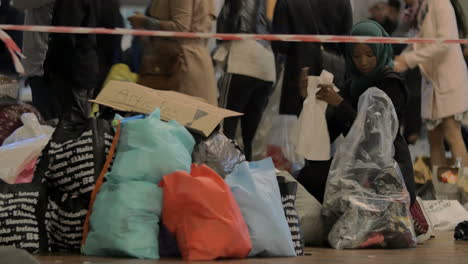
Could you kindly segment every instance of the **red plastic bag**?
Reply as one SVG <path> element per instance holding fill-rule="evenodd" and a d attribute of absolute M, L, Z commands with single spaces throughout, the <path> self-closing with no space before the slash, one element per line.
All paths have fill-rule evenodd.
<path fill-rule="evenodd" d="M 250 253 L 252 246 L 248 228 L 242 216 L 240 209 L 231 192 L 229 187 L 218 174 L 205 165 L 200 166 L 192 165 L 191 175 L 185 172 L 178 172 L 165 176 L 160 185 L 163 189 L 163 222 L 171 233 L 176 235 L 179 247 L 184 260 L 193 261 L 205 261 L 229 258 L 245 258 Z"/>

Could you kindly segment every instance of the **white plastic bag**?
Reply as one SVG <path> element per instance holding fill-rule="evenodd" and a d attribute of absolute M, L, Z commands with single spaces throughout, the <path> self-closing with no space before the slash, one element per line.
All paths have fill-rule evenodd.
<path fill-rule="evenodd" d="M 45 135 L 51 136 L 55 130 L 53 128 L 48 126 L 44 126 L 39 123 L 38 119 L 35 114 L 31 113 L 26 113 L 21 116 L 21 121 L 22 119 L 23 126 L 19 128 L 3 142 L 3 146 L 18 142 L 34 138 Z"/>
<path fill-rule="evenodd" d="M 24 125 L 16 130 L 12 135 L 5 140 L 2 147 L 0 147 L 0 179 L 10 184 L 19 183 L 25 183 L 30 181 L 33 177 L 35 161 L 36 161 L 47 144 L 54 131 L 54 129 L 50 127 L 41 125 L 35 115 L 30 113 L 28 113 L 21 116 Z"/>
<path fill-rule="evenodd" d="M 430 220 L 434 226 L 434 230 L 439 231 L 453 231 L 459 223 L 464 221 L 468 221 L 468 212 L 458 201 L 438 200 L 436 201 L 423 201 L 423 204 L 426 210 L 429 215 Z"/>
<path fill-rule="evenodd" d="M 303 108 L 299 120 L 299 128 L 297 131 L 296 142 L 297 148 L 296 153 L 307 160 L 322 161 L 328 161 L 331 157 L 331 145 L 325 113 L 327 108 L 327 103 L 316 98 L 316 94 L 320 91 L 319 85 L 322 84 L 329 85 L 333 85 L 334 76 L 330 73 L 324 70 L 320 76 L 309 76 L 308 92 L 308 96 L 304 103 Z M 338 90 L 336 86 L 334 90 Z"/>
<path fill-rule="evenodd" d="M 0 147 L 0 179 L 10 184 L 16 183 L 17 178 L 28 166 L 30 164 L 37 160 L 43 149 L 47 144 L 50 138 L 50 135 L 42 135 L 42 136 L 27 140 L 12 144 Z"/>

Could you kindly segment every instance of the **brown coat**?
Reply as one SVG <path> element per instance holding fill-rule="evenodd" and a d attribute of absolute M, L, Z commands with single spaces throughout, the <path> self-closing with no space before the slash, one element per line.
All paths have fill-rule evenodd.
<path fill-rule="evenodd" d="M 140 74 L 139 83 L 146 86 L 156 89 L 165 90 L 171 90 L 179 92 L 204 99 L 213 105 L 217 105 L 217 90 L 214 71 L 212 61 L 207 48 L 207 44 L 205 40 L 195 39 L 179 39 L 151 38 L 146 42 L 143 56 L 142 69 Z M 215 18 L 214 14 L 215 10 L 213 0 L 154 0 L 150 12 L 151 16 L 160 20 L 160 29 L 164 31 L 191 32 L 201 32 L 205 33 L 210 32 Z"/>

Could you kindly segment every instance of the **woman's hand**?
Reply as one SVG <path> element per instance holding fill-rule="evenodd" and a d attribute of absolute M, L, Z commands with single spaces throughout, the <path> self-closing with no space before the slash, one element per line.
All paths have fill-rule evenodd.
<path fill-rule="evenodd" d="M 341 96 L 337 93 L 332 85 L 326 85 L 322 84 L 318 86 L 321 90 L 317 93 L 316 98 L 323 101 L 327 102 L 329 105 L 336 106 L 340 105 L 344 100 Z"/>
<path fill-rule="evenodd" d="M 303 99 L 307 98 L 308 94 L 308 90 L 307 92 L 308 86 L 308 77 L 309 67 L 304 67 L 306 68 L 302 68 L 299 79 L 299 90 L 300 94 Z"/>
<path fill-rule="evenodd" d="M 394 65 L 395 63 L 394 69 L 396 72 L 401 73 L 407 71 L 409 67 L 407 63 L 405 58 L 402 56 L 398 56 L 395 58 Z"/>
<path fill-rule="evenodd" d="M 131 24 L 134 29 L 144 29 L 146 21 L 146 17 L 143 13 L 139 12 L 134 12 L 136 13 L 132 16 L 128 18 L 128 20 Z"/>

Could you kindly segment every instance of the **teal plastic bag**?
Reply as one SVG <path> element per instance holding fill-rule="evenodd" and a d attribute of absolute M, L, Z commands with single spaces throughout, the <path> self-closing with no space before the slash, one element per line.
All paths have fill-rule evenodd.
<path fill-rule="evenodd" d="M 275 168 L 272 159 L 267 159 L 262 161 L 249 163 L 245 162 L 237 165 L 232 173 L 226 177 L 226 181 L 229 185 L 240 208 L 245 221 L 249 228 L 253 248 L 249 256 L 252 257 L 292 257 L 296 255 L 288 223 L 285 216 L 279 186 L 277 181 Z"/>
<path fill-rule="evenodd" d="M 107 180 L 114 182 L 139 181 L 143 181 L 152 182 L 157 184 L 161 181 L 162 177 L 177 171 L 183 171 L 190 172 L 190 168 L 192 163 L 192 153 L 195 143 L 194 139 L 187 129 L 175 121 L 165 122 L 160 120 L 160 110 L 158 109 L 144 119 L 131 120 L 122 124 L 122 132 L 118 146 L 115 160 L 112 167 L 112 171 L 106 176 Z"/>
<path fill-rule="evenodd" d="M 138 119 L 131 118 L 122 123 L 120 131 L 120 136 L 115 157 L 111 171 L 105 176 L 107 180 L 97 194 L 89 221 L 89 229 L 82 251 L 84 255 L 115 257 L 130 257 L 148 259 L 159 259 L 159 247 L 158 240 L 162 203 L 162 191 L 157 185 L 161 180 L 163 176 L 179 171 L 190 171 L 191 165 L 191 156 L 195 143 L 194 139 L 187 129 L 174 121 L 164 122 L 160 120 L 160 110 L 158 109 L 144 119 Z"/>
<path fill-rule="evenodd" d="M 155 259 L 159 258 L 158 244 L 159 222 L 162 206 L 162 189 L 153 183 L 145 182 L 132 181 L 123 183 L 114 183 L 106 182 L 102 187 L 96 199 L 90 221 L 90 228 L 86 242 L 82 250 L 83 255 L 95 256 L 130 257 L 144 259 Z"/>

